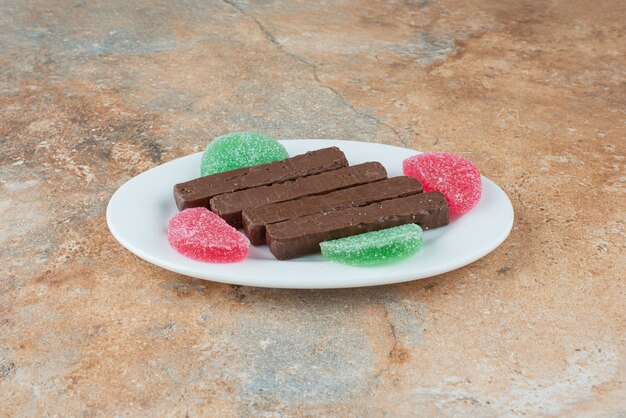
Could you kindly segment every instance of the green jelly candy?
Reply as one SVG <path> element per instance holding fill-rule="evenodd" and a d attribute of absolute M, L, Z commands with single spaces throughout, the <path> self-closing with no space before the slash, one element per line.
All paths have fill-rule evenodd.
<path fill-rule="evenodd" d="M 399 226 L 324 242 L 320 243 L 321 251 L 326 260 L 357 266 L 365 266 L 388 263 L 405 258 L 415 253 L 423 246 L 423 231 L 417 224 L 407 224 Z"/>
<path fill-rule="evenodd" d="M 289 156 L 284 146 L 275 140 L 260 134 L 248 132 L 226 134 L 216 138 L 208 145 L 203 153 L 200 172 L 201 176 L 204 176 L 250 166 L 258 165 L 288 158 Z"/>

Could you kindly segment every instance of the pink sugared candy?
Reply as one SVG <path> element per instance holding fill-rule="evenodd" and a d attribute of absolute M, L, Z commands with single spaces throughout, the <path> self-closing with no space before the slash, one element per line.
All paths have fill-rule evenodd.
<path fill-rule="evenodd" d="M 451 153 L 438 152 L 434 153 L 424 153 L 403 160 L 403 174 L 420 180 L 424 188 L 424 192 L 439 191 L 444 195 L 450 207 L 451 214 L 461 215 L 473 208 L 480 201 L 482 189 L 481 177 L 478 169 L 472 162 L 462 156 Z"/>
<path fill-rule="evenodd" d="M 247 237 L 226 223 L 222 218 L 205 208 L 199 207 L 185 210 L 176 214 L 168 222 L 168 243 L 181 254 L 200 261 L 222 263 L 235 262 L 245 259 L 248 253 L 250 243 Z"/>

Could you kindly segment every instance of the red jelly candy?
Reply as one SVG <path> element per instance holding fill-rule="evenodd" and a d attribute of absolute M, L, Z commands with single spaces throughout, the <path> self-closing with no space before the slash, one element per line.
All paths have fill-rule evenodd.
<path fill-rule="evenodd" d="M 198 207 L 185 210 L 176 214 L 168 222 L 168 243 L 181 254 L 193 259 L 209 262 L 225 263 L 243 260 L 247 256 L 250 243 L 247 237 L 229 225 L 217 215 L 202 207 Z"/>
<path fill-rule="evenodd" d="M 424 153 L 403 160 L 403 174 L 420 180 L 424 188 L 424 192 L 433 191 L 439 191 L 444 195 L 450 207 L 450 213 L 460 215 L 467 212 L 477 204 L 481 198 L 482 186 L 480 173 L 476 166 L 469 160 L 461 156 L 451 153 L 439 152 L 435 153 Z"/>

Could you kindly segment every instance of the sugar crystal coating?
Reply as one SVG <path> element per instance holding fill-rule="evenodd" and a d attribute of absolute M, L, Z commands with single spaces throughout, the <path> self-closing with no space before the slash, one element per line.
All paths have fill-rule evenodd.
<path fill-rule="evenodd" d="M 439 191 L 444 195 L 450 207 L 450 213 L 460 215 L 466 213 L 478 203 L 481 197 L 482 187 L 480 172 L 472 162 L 462 156 L 451 153 L 439 152 L 435 153 L 424 153 L 403 160 L 403 174 L 417 179 L 423 184 L 424 192 Z"/>
<path fill-rule="evenodd" d="M 228 171 L 240 168 L 264 164 L 290 157 L 289 156 L 284 146 L 275 140 L 260 134 L 248 132 L 226 134 L 214 139 L 205 149 L 202 158 L 200 171 L 202 176 Z"/>
<path fill-rule="evenodd" d="M 357 266 L 365 266 L 388 263 L 408 257 L 423 247 L 423 231 L 417 224 L 408 224 L 399 226 L 372 232 L 370 232 L 320 243 L 321 252 L 326 260 Z"/>
<path fill-rule="evenodd" d="M 168 222 L 168 242 L 179 253 L 193 259 L 209 262 L 224 263 L 240 261 L 247 256 L 250 243 L 247 237 L 229 225 L 217 215 L 202 207 L 198 207 L 185 210 L 176 214 Z"/>

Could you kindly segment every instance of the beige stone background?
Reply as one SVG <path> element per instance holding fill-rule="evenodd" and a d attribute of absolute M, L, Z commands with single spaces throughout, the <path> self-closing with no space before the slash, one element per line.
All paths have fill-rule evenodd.
<path fill-rule="evenodd" d="M 512 416 L 626 417 L 625 169 L 626 147 L 626 3 L 620 0 L 570 1 L 405 0 L 397 1 L 176 0 L 172 1 L 0 0 L 0 416 Z M 462 269 L 430 279 L 377 288 L 325 291 L 290 291 L 240 287 L 187 278 L 150 265 L 123 249 L 111 236 L 105 224 L 105 208 L 111 194 L 129 178 L 155 165 L 201 150 L 213 136 L 237 130 L 254 130 L 279 138 L 334 138 L 373 141 L 431 151 L 452 151 L 469 157 L 511 197 L 517 218 L 509 239 L 492 254 Z"/>

